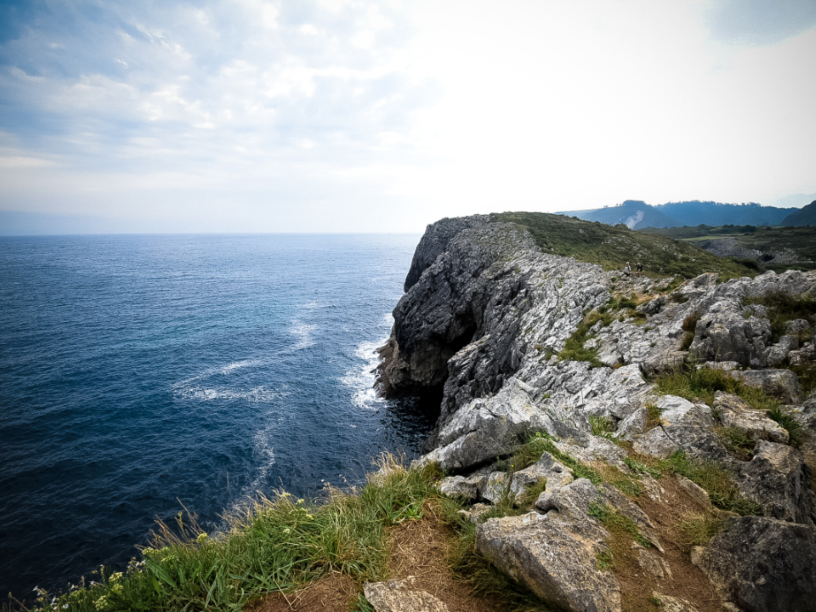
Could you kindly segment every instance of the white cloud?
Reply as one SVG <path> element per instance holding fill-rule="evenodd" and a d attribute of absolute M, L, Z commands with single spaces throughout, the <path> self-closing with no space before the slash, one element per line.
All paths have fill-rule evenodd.
<path fill-rule="evenodd" d="M 816 191 L 816 115 L 816 29 L 801 30 L 763 46 L 734 44 L 712 30 L 711 3 L 696 1 L 590 0 L 556 3 L 416 0 L 412 2 L 214 0 L 203 4 L 165 3 L 148 11 L 136 3 L 107 3 L 101 17 L 77 19 L 68 31 L 55 4 L 18 38 L 0 46 L 0 98 L 7 109 L 0 126 L 15 142 L 0 157 L 0 199 L 2 208 L 90 214 L 148 215 L 177 229 L 189 218 L 191 229 L 235 227 L 249 230 L 418 231 L 439 216 L 512 209 L 558 210 L 608 204 L 632 197 L 655 202 L 693 198 L 745 201 Z M 13 160 L 50 160 L 42 166 Z"/>

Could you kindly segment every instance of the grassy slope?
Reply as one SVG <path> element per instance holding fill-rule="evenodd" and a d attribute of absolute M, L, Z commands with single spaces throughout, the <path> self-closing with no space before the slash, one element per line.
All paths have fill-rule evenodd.
<path fill-rule="evenodd" d="M 633 266 L 640 260 L 646 272 L 663 275 L 679 275 L 690 279 L 704 272 L 719 272 L 722 279 L 754 275 L 753 271 L 731 259 L 717 257 L 696 246 L 664 236 L 634 231 L 622 226 L 611 226 L 595 222 L 589 222 L 562 215 L 525 212 L 508 212 L 491 215 L 493 221 L 517 223 L 527 228 L 543 251 L 602 265 L 606 270 L 622 268 L 628 260 Z"/>
<path fill-rule="evenodd" d="M 649 228 L 639 231 L 645 234 L 668 237 L 692 242 L 707 239 L 716 239 L 728 237 L 735 238 L 739 243 L 747 248 L 755 249 L 765 252 L 786 249 L 790 249 L 804 258 L 816 261 L 816 226 L 807 227 L 761 227 L 753 231 L 744 231 L 751 226 L 737 226 L 730 228 L 716 228 L 708 226 L 698 226 L 696 227 L 668 228 Z"/>

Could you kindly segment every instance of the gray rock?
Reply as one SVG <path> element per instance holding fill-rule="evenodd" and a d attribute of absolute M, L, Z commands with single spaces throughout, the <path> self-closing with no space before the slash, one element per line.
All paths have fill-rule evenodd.
<path fill-rule="evenodd" d="M 660 601 L 659 608 L 660 612 L 699 612 L 698 609 L 686 600 L 662 594 L 654 591 L 652 595 L 656 599 Z"/>
<path fill-rule="evenodd" d="M 363 588 L 365 597 L 377 612 L 448 612 L 448 608 L 445 603 L 425 591 L 411 589 L 413 576 L 404 581 L 392 580 L 376 583 L 365 583 Z"/>
<path fill-rule="evenodd" d="M 491 506 L 483 503 L 476 503 L 468 509 L 459 510 L 459 513 L 472 523 L 478 523 L 484 515 L 491 510 Z"/>
<path fill-rule="evenodd" d="M 804 463 L 802 453 L 788 446 L 765 441 L 760 441 L 757 445 L 754 456 L 750 462 L 740 465 L 736 485 L 743 495 L 760 503 L 765 507 L 767 515 L 780 520 L 811 524 L 816 510 L 816 496 L 810 486 L 811 469 Z"/>
<path fill-rule="evenodd" d="M 476 549 L 500 569 L 544 599 L 569 610 L 591 612 L 621 611 L 620 588 L 612 572 L 597 569 L 597 554 L 606 550 L 605 542 L 609 534 L 600 524 L 586 515 L 585 508 L 594 500 L 603 499 L 588 480 L 580 479 L 561 489 L 560 511 L 542 515 L 534 512 L 518 517 L 490 519 L 477 527 Z"/>
<path fill-rule="evenodd" d="M 713 537 L 707 549 L 693 551 L 692 561 L 705 572 L 723 598 L 750 612 L 812 612 L 816 596 L 816 536 L 812 527 L 761 517 L 749 516 L 733 521 L 729 528 Z"/>
<path fill-rule="evenodd" d="M 802 391 L 797 376 L 788 369 L 768 369 L 766 370 L 753 370 L 735 371 L 731 373 L 732 376 L 747 385 L 760 388 L 770 395 L 778 398 L 784 403 L 798 403 L 802 401 Z"/>
<path fill-rule="evenodd" d="M 481 490 L 484 486 L 487 480 L 484 475 L 477 475 L 468 477 L 460 476 L 454 476 L 445 478 L 441 481 L 439 486 L 440 492 L 451 497 L 457 497 L 466 500 L 474 500 L 478 498 Z"/>
<path fill-rule="evenodd" d="M 661 425 L 649 431 L 634 442 L 634 450 L 643 454 L 664 458 L 678 450 L 684 450 L 692 456 L 708 460 L 726 461 L 730 459 L 728 452 L 711 429 L 715 424 L 709 407 L 703 404 L 694 404 L 682 398 L 668 395 L 659 398 L 657 405 L 661 412 Z"/>
<path fill-rule="evenodd" d="M 810 323 L 804 319 L 795 319 L 797 320 L 790 321 L 786 323 L 786 333 L 790 335 L 798 337 L 801 334 L 805 332 L 810 331 L 811 327 Z"/>
<path fill-rule="evenodd" d="M 777 423 L 766 416 L 764 412 L 753 409 L 738 396 L 718 391 L 715 395 L 714 409 L 721 411 L 721 422 L 726 427 L 736 427 L 749 433 L 758 439 L 764 439 L 783 444 L 787 444 L 789 440 L 789 433 Z"/>
<path fill-rule="evenodd" d="M 766 349 L 770 342 L 771 328 L 768 319 L 752 316 L 746 319 L 738 302 L 732 299 L 715 303 L 708 312 L 701 317 L 696 326 L 695 338 L 689 350 L 699 358 L 706 361 L 738 361 L 742 366 L 764 367 Z"/>

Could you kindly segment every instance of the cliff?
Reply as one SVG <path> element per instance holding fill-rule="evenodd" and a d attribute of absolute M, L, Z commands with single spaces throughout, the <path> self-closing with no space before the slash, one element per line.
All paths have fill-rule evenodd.
<path fill-rule="evenodd" d="M 658 601 L 672 610 L 809 610 L 816 599 L 816 506 L 811 467 L 816 459 L 816 394 L 807 395 L 815 377 L 816 272 L 789 272 L 719 282 L 716 273 L 689 279 L 619 278 L 621 272 L 543 252 L 525 227 L 478 216 L 444 220 L 430 226 L 419 244 L 405 286 L 406 292 L 394 310 L 395 323 L 379 372 L 379 389 L 386 394 L 435 391 L 441 395 L 440 416 L 418 465 L 436 463 L 451 475 L 442 482 L 442 491 L 471 503 L 467 514 L 477 525 L 477 549 L 494 565 L 544 599 L 566 610 L 654 609 Z"/>

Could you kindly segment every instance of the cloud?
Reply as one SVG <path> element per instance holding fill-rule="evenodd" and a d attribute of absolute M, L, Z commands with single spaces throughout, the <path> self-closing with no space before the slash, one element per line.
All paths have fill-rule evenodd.
<path fill-rule="evenodd" d="M 813 28 L 816 24 L 816 1 L 812 0 L 714 0 L 708 10 L 707 19 L 712 34 L 715 38 L 729 43 L 749 45 L 765 45 L 774 44 Z"/>

